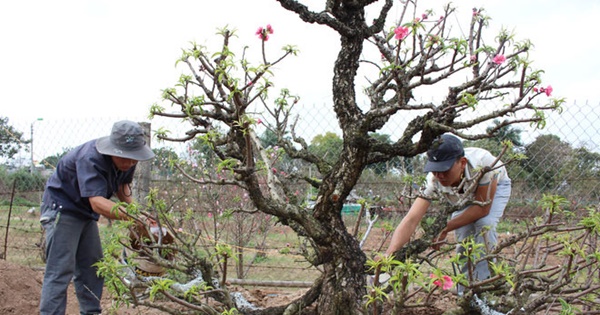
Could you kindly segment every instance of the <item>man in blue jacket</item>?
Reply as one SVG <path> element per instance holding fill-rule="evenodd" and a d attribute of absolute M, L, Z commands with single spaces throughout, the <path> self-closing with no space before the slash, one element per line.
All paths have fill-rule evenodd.
<path fill-rule="evenodd" d="M 93 265 L 103 257 L 97 222 L 101 215 L 109 219 L 126 220 L 131 218 L 109 198 L 115 196 L 122 202 L 133 203 L 131 185 L 137 162 L 152 159 L 154 155 L 151 149 L 147 146 L 142 128 L 135 122 L 125 120 L 114 123 L 110 136 L 89 141 L 73 149 L 59 161 L 55 171 L 48 181 L 42 200 L 40 221 L 46 232 L 46 266 L 40 304 L 40 315 L 62 315 L 66 313 L 67 289 L 71 280 L 73 280 L 81 314 L 101 314 L 100 302 L 104 283 L 103 279 L 97 275 L 97 268 Z"/>

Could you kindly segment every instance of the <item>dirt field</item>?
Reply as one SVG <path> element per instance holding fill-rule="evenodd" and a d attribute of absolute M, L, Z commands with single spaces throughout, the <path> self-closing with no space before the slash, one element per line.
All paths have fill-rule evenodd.
<path fill-rule="evenodd" d="M 0 315 L 7 314 L 14 314 L 25 315 L 39 313 L 38 309 L 43 277 L 43 271 L 34 269 L 13 263 L 0 260 Z M 229 286 L 230 291 L 241 291 L 246 299 L 259 308 L 286 304 L 302 295 L 304 290 L 293 289 L 263 288 L 243 288 Z M 396 315 L 439 315 L 447 310 L 455 308 L 457 298 L 447 290 L 432 298 L 432 304 L 429 308 L 415 309 L 409 309 Z M 109 294 L 104 294 L 102 301 L 104 311 L 103 314 L 130 315 L 144 314 L 151 315 L 168 314 L 162 311 L 145 307 L 121 307 L 115 312 L 109 312 L 113 303 Z M 73 289 L 69 289 L 67 314 L 79 315 L 78 304 Z M 368 248 L 378 248 L 382 235 L 376 235 L 364 246 Z M 382 233 L 377 228 L 373 234 Z M 272 280 L 281 280 L 279 276 Z M 286 231 L 275 231 L 280 234 Z M 550 264 L 555 265 L 556 261 Z"/>
<path fill-rule="evenodd" d="M 13 314 L 26 315 L 39 313 L 38 309 L 43 277 L 43 272 L 1 260 L 0 261 L 0 306 L 0 315 Z M 252 303 L 257 306 L 262 307 L 285 304 L 301 295 L 302 291 L 291 292 L 281 291 L 274 289 L 253 289 L 243 291 L 244 296 Z M 412 310 L 402 315 L 430 315 L 441 314 L 440 310 L 453 303 L 453 297 L 449 294 L 440 297 L 431 308 L 419 310 Z M 123 307 L 112 314 L 123 315 L 159 315 L 167 313 L 157 310 L 144 307 L 131 308 Z M 78 305 L 73 289 L 71 289 L 68 296 L 67 315 L 74 315 L 79 314 Z M 102 301 L 104 310 L 103 314 L 108 314 L 111 307 L 111 299 L 105 294 Z"/>
<path fill-rule="evenodd" d="M 43 271 L 34 270 L 28 267 L 21 266 L 8 262 L 4 260 L 0 260 L 0 302 L 0 315 L 9 314 L 29 315 L 39 313 L 38 309 L 43 279 Z M 302 291 L 291 292 L 281 291 L 270 289 L 262 289 L 244 290 L 240 288 L 235 289 L 242 292 L 248 301 L 259 307 L 265 307 L 287 303 L 301 295 Z M 162 311 L 141 306 L 136 308 L 130 307 L 123 307 L 118 309 L 116 313 L 109 312 L 112 302 L 110 297 L 105 293 L 102 300 L 103 314 L 130 315 L 151 315 L 168 314 Z M 67 315 L 75 315 L 79 314 L 78 304 L 73 288 L 71 288 L 68 293 Z"/>
<path fill-rule="evenodd" d="M 1 260 L 0 261 L 0 294 L 0 314 L 13 314 L 26 315 L 39 313 L 38 309 L 42 285 L 43 276 L 43 272 Z M 79 314 L 78 304 L 73 290 L 69 290 L 68 300 L 67 314 L 72 315 Z M 157 315 L 165 313 L 153 310 L 138 308 L 140 309 L 124 309 L 119 311 L 118 314 L 128 315 L 139 314 Z M 110 308 L 111 302 L 110 298 L 105 297 L 102 304 L 106 309 Z"/>

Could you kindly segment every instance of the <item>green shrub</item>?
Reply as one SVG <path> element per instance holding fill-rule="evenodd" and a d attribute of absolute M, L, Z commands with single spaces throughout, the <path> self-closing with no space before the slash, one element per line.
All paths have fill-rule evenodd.
<path fill-rule="evenodd" d="M 41 191 L 43 190 L 47 179 L 40 173 L 36 172 L 32 173 L 27 169 L 22 168 L 14 172 L 10 173 L 5 177 L 9 182 L 3 184 L 6 186 L 11 187 L 13 183 L 16 183 L 16 190 L 20 192 Z"/>

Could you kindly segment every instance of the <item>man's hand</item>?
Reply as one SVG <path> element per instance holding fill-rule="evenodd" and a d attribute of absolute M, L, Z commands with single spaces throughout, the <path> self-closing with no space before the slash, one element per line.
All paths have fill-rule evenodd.
<path fill-rule="evenodd" d="M 139 220 L 146 225 L 151 227 L 156 226 L 157 226 L 157 223 L 155 219 L 148 215 L 143 213 L 141 213 L 139 217 Z"/>
<path fill-rule="evenodd" d="M 440 249 L 442 245 L 447 244 L 446 239 L 448 232 L 446 228 L 444 228 L 438 236 L 438 237 L 434 239 L 431 246 L 433 249 L 438 250 Z"/>

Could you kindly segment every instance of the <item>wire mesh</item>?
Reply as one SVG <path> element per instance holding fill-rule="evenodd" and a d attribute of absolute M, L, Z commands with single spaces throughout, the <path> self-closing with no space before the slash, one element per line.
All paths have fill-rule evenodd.
<path fill-rule="evenodd" d="M 569 207 L 572 212 L 585 211 L 587 206 L 597 204 L 600 190 L 599 164 L 600 160 L 600 133 L 596 125 L 600 115 L 590 102 L 574 102 L 566 104 L 564 112 L 548 114 L 546 128 L 538 130 L 527 126 L 519 126 L 522 146 L 515 148 L 527 157 L 525 161 L 509 166 L 509 175 L 513 181 L 513 190 L 510 203 L 505 213 L 505 218 L 522 219 L 539 215 L 541 210 L 537 203 L 544 194 L 557 194 L 568 198 L 571 203 Z M 39 261 L 42 232 L 38 223 L 39 207 L 45 181 L 53 171 L 59 158 L 70 149 L 88 140 L 108 135 L 114 122 L 123 118 L 81 118 L 58 120 L 49 119 L 28 121 L 8 120 L 1 131 L 3 137 L 17 145 L 19 151 L 11 158 L 3 157 L 0 178 L 0 240 L 4 243 L 0 253 L 5 257 L 9 255 L 23 261 Z M 410 206 L 410 201 L 402 198 L 400 175 L 407 172 L 407 163 L 380 163 L 366 169 L 351 198 L 370 197 L 378 202 L 379 210 L 392 215 L 403 215 Z M 169 197 L 175 208 L 183 212 L 190 208 L 211 209 L 215 205 L 207 203 L 199 207 L 200 201 L 189 183 L 179 176 L 166 160 L 158 160 L 152 163 L 152 186 L 160 187 L 165 193 L 179 191 L 180 195 L 172 193 Z M 310 114 L 303 114 L 297 125 L 296 133 L 310 142 L 314 137 L 329 132 L 341 135 L 333 113 L 327 106 L 308 106 L 300 109 Z M 192 164 L 193 154 L 189 143 L 162 143 L 153 138 L 151 145 L 154 149 L 167 148 Z M 151 129 L 166 128 L 177 134 L 184 134 L 187 126 L 179 122 L 168 121 L 163 118 L 151 121 Z M 391 139 L 400 134 L 408 122 L 399 121 L 386 129 Z M 309 199 L 311 194 L 310 189 L 302 186 L 297 189 L 299 196 Z M 411 162 L 410 169 L 417 172 L 422 168 L 422 161 L 417 158 Z M 181 190 L 164 188 L 169 185 L 186 188 L 187 196 L 181 195 Z M 197 204 L 190 204 L 194 199 Z"/>

